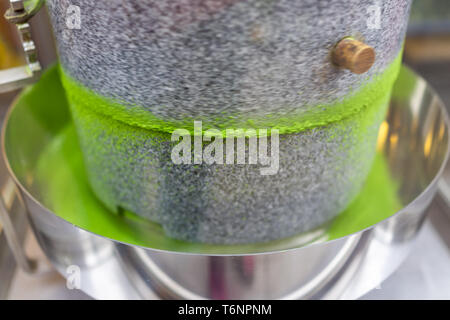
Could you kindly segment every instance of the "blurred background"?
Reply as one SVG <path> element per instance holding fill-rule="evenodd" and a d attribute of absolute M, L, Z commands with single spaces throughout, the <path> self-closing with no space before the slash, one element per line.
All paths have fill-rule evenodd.
<path fill-rule="evenodd" d="M 448 207 L 435 202 L 431 205 L 429 219 L 418 241 L 416 249 L 398 271 L 377 289 L 365 296 L 364 299 L 401 299 L 405 298 L 422 299 L 450 299 L 450 279 L 448 270 L 450 269 L 450 213 Z M 448 107 L 450 103 L 450 0 L 415 0 L 413 5 L 407 39 L 405 43 L 404 62 L 426 79 L 438 92 Z M 54 271 L 49 264 L 38 276 L 30 276 L 17 269 L 8 248 L 0 227 L 0 299 L 87 299 L 88 297 L 79 291 L 66 289 L 65 280 Z M 0 70 L 24 64 L 24 58 L 16 28 L 5 21 L 3 14 L 9 5 L 9 0 L 0 0 Z M 46 12 L 42 9 L 31 21 L 33 38 L 36 44 L 40 63 L 44 68 L 56 60 L 55 49 Z M 26 237 L 24 232 L 24 239 L 29 254 L 42 260 L 45 259 L 39 249 L 33 237 Z M 0 94 L 0 121 L 1 119 L 18 91 Z M 19 223 L 25 223 L 23 218 L 18 217 Z M 0 172 L 0 177 L 6 172 Z"/>
<path fill-rule="evenodd" d="M 408 36 L 405 45 L 405 52 L 404 59 L 405 63 L 411 67 L 424 77 L 437 90 L 448 106 L 450 99 L 450 1 L 446 0 L 414 0 L 413 5 L 408 32 Z"/>

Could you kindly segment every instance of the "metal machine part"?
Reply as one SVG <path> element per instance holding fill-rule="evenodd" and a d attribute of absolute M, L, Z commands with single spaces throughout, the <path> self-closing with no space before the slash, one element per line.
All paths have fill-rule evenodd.
<path fill-rule="evenodd" d="M 44 3 L 44 0 L 9 0 L 10 4 L 10 9 L 7 10 L 5 14 L 5 18 L 9 21 L 16 24 L 21 24 L 26 22 L 38 12 Z"/>
<path fill-rule="evenodd" d="M 162 226 L 171 237 L 184 241 L 220 244 L 246 244 L 277 240 L 321 227 L 346 208 L 362 186 L 373 160 L 378 129 L 384 117 L 391 87 L 397 74 L 410 0 L 384 1 L 380 6 L 385 18 L 380 30 L 367 28 L 365 15 L 358 15 L 372 5 L 371 1 L 333 1 L 333 7 L 315 2 L 277 1 L 262 5 L 258 0 L 222 2 L 207 1 L 199 8 L 181 1 L 99 1 L 85 0 L 78 3 L 82 23 L 69 29 L 65 15 L 72 5 L 70 1 L 47 1 L 60 53 L 60 71 L 78 135 L 91 188 L 106 207 L 115 212 L 130 211 Z M 206 158 L 184 161 L 182 166 L 172 161 L 173 133 L 176 128 L 190 129 L 199 120 L 198 133 L 209 134 L 207 128 L 221 129 L 225 136 L 227 129 L 244 129 L 245 135 L 262 134 L 259 128 L 278 129 L 280 134 L 276 175 L 259 174 L 267 165 L 261 165 L 223 166 L 217 150 L 216 160 L 208 164 Z M 334 47 L 334 63 L 357 74 L 341 70 L 331 63 L 330 54 Z M 360 33 L 366 43 L 345 38 Z M 222 150 L 228 161 L 234 161 L 234 153 Z M 266 139 L 264 135 L 254 143 L 261 147 Z M 172 9 L 175 2 L 180 10 Z M 357 75 L 367 71 L 366 77 Z"/>
<path fill-rule="evenodd" d="M 0 70 L 0 93 L 2 93 L 18 89 L 28 84 L 34 83 L 39 77 L 41 69 L 41 66 L 37 58 L 36 48 L 33 40 L 31 36 L 31 29 L 28 20 L 36 14 L 41 7 L 44 1 L 42 0 L 28 0 L 25 4 L 23 0 L 10 0 L 10 9 L 6 12 L 5 17 L 8 21 L 16 24 L 18 29 L 26 60 L 26 65 L 12 68 L 4 70 Z"/>
<path fill-rule="evenodd" d="M 7 241 L 11 249 L 17 263 L 24 271 L 31 273 L 36 269 L 36 262 L 28 258 L 27 257 L 22 247 L 23 236 L 21 237 L 20 233 L 15 230 L 13 223 L 9 217 L 9 212 L 7 203 L 4 198 L 4 196 L 0 196 L 0 220 Z M 8 191 L 8 202 L 11 203 L 14 195 L 11 191 L 11 187 L 15 189 L 15 185 L 7 184 L 3 187 Z M 24 206 L 23 200 L 19 192 L 17 198 Z"/>
<path fill-rule="evenodd" d="M 393 97 L 387 121 L 389 130 L 382 142 L 383 152 L 388 161 L 391 173 L 397 180 L 400 186 L 399 195 L 404 208 L 392 217 L 361 232 L 330 242 L 319 242 L 300 248 L 275 252 L 268 249 L 262 254 L 237 254 L 221 255 L 182 253 L 139 247 L 115 241 L 79 228 L 58 217 L 40 203 L 38 194 L 29 188 L 15 171 L 10 173 L 23 194 L 35 235 L 44 251 L 58 271 L 65 275 L 68 267 L 75 265 L 79 267 L 82 276 L 81 289 L 95 298 L 151 298 L 157 296 L 163 298 L 215 298 L 219 299 L 272 298 L 296 299 L 305 298 L 357 298 L 376 286 L 390 275 L 405 258 L 425 217 L 425 211 L 435 194 L 448 157 L 449 145 L 448 118 L 441 102 L 425 82 L 410 72 L 403 72 L 397 83 L 411 83 L 411 76 L 415 81 L 415 86 L 402 98 Z M 3 132 L 3 140 L 12 138 L 7 136 L 8 121 Z M 28 172 L 28 179 L 33 180 L 32 172 Z M 26 116 L 27 108 L 20 113 Z M 412 170 L 420 175 L 411 175 Z M 43 138 L 35 134 L 35 139 Z"/>
<path fill-rule="evenodd" d="M 2 206 L 8 211 L 14 211 L 14 215 L 10 219 L 0 219 L 0 283 L 2 284 L 0 287 L 0 299 L 4 299 L 7 294 L 14 274 L 17 266 L 16 261 L 23 261 L 21 254 L 23 251 L 21 246 L 23 244 L 28 225 L 26 215 L 14 192 L 16 188 L 14 184 L 9 178 L 5 170 L 0 171 L 0 195 Z M 26 260 L 24 265 L 21 265 L 22 269 L 30 271 L 28 260 Z M 13 232 L 14 239 L 14 243 L 11 243 L 11 232 Z M 5 166 L 3 160 L 0 160 L 0 166 Z M 14 225 L 14 229 L 10 227 L 12 223 Z M 10 248 L 16 248 L 14 250 L 10 250 Z M 4 226 L 3 222 L 8 223 Z M 7 213 L 4 210 L 2 214 Z M 10 244 L 16 245 L 14 247 Z"/>

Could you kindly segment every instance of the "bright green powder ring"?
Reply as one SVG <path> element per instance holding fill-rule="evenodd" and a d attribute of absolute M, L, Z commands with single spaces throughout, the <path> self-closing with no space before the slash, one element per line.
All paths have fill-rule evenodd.
<path fill-rule="evenodd" d="M 227 129 L 255 129 L 258 135 L 257 129 L 277 129 L 279 134 L 296 133 L 306 130 L 327 125 L 347 118 L 372 106 L 378 106 L 382 105 L 387 92 L 390 92 L 400 70 L 402 51 L 396 59 L 388 66 L 382 74 L 375 75 L 370 79 L 366 79 L 366 84 L 343 99 L 331 104 L 315 106 L 311 108 L 304 108 L 287 116 L 267 116 L 263 118 L 243 119 L 236 117 L 228 117 L 209 119 L 194 118 L 187 116 L 182 121 L 176 121 L 158 118 L 140 105 L 131 106 L 125 102 L 107 98 L 96 93 L 78 82 L 65 71 L 64 67 L 60 67 L 60 75 L 69 101 L 73 104 L 91 109 L 95 112 L 133 126 L 171 134 L 175 129 L 185 129 L 194 134 L 193 121 L 202 121 L 202 135 L 212 135 L 208 130 L 213 129 L 220 131 L 225 138 Z"/>

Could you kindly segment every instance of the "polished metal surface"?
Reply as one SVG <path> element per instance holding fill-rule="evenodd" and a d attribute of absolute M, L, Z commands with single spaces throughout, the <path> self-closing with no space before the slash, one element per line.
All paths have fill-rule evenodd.
<path fill-rule="evenodd" d="M 450 207 L 450 166 L 447 166 L 445 170 L 444 171 L 442 179 L 439 182 L 439 193 L 442 198 L 445 202 L 448 207 Z"/>
<path fill-rule="evenodd" d="M 18 234 L 18 242 L 22 245 L 28 228 L 27 219 L 23 210 L 19 209 L 21 205 L 14 195 L 14 191 L 16 188 L 14 181 L 10 177 L 5 165 L 3 156 L 0 160 L 0 196 L 7 207 L 8 211 L 14 211 L 14 215 L 11 218 L 11 222 L 14 227 L 15 232 Z M 9 247 L 2 223 L 0 221 L 0 300 L 5 299 L 8 295 L 17 266 L 16 260 L 12 251 Z M 2 125 L 8 106 L 10 105 L 14 97 L 12 93 L 5 95 L 0 95 L 0 126 Z"/>
<path fill-rule="evenodd" d="M 37 81 L 39 77 L 39 73 L 34 73 L 29 70 L 28 66 L 20 66 L 22 67 L 17 67 L 4 70 L 0 70 L 0 93 L 12 91 L 23 87 L 29 84 L 33 83 Z"/>
<path fill-rule="evenodd" d="M 36 267 L 36 263 L 32 260 L 27 257 L 21 242 L 21 238 L 9 216 L 9 212 L 4 196 L 0 196 L 0 223 L 3 227 L 3 231 L 17 263 L 23 270 L 27 272 L 32 273 Z M 15 195 L 9 191 L 9 199 L 11 199 Z M 18 199 L 23 202 L 22 198 L 19 196 Z M 14 200 L 9 200 L 10 203 Z M 17 195 L 20 195 L 18 192 Z"/>
<path fill-rule="evenodd" d="M 114 241 L 81 229 L 61 219 L 39 203 L 36 190 L 32 190 L 33 172 L 25 169 L 31 160 L 39 154 L 42 145 L 49 136 L 39 133 L 39 126 L 32 128 L 35 139 L 41 139 L 33 149 L 22 150 L 20 159 L 6 159 L 23 165 L 23 169 L 11 173 L 12 177 L 22 190 L 34 231 L 42 248 L 57 269 L 67 277 L 67 267 L 75 265 L 80 269 L 82 290 L 96 298 L 213 298 L 217 299 L 276 298 L 292 299 L 311 298 L 357 298 L 375 287 L 394 271 L 407 255 L 425 217 L 425 211 L 435 194 L 448 156 L 449 146 L 449 136 L 447 115 L 439 99 L 423 80 L 404 68 L 394 91 L 400 91 L 401 84 L 413 82 L 413 86 L 404 94 L 394 94 L 386 123 L 389 129 L 380 139 L 380 145 L 388 161 L 391 173 L 399 185 L 399 196 L 404 208 L 392 217 L 356 234 L 328 242 L 317 242 L 301 248 L 274 252 L 272 247 L 260 254 L 216 255 L 181 253 L 139 247 Z M 13 138 L 4 135 L 9 131 L 3 130 L 3 141 Z"/>
<path fill-rule="evenodd" d="M 21 88 L 38 80 L 40 75 L 41 67 L 37 57 L 36 47 L 31 34 L 31 28 L 27 21 L 39 11 L 44 1 L 42 0 L 36 0 L 28 1 L 26 7 L 24 5 L 23 0 L 10 0 L 10 7 L 5 14 L 5 18 L 9 21 L 16 24 L 25 56 L 26 65 L 12 68 L 4 70 L 0 70 L 0 93 L 7 92 Z"/>

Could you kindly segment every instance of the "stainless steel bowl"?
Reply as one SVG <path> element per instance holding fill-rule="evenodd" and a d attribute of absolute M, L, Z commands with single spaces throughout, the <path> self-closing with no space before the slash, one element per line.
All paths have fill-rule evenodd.
<path fill-rule="evenodd" d="M 35 234 L 42 248 L 57 270 L 67 278 L 75 268 L 80 272 L 82 290 L 96 298 L 204 298 L 227 299 L 281 298 L 286 299 L 317 298 L 357 298 L 376 286 L 394 271 L 408 253 L 425 217 L 425 211 L 435 194 L 448 157 L 449 149 L 449 131 L 447 115 L 442 103 L 426 82 L 404 67 L 397 82 L 386 122 L 387 129 L 379 139 L 383 154 L 388 161 L 390 173 L 399 185 L 398 196 L 404 208 L 391 217 L 366 229 L 333 241 L 318 239 L 308 245 L 301 247 L 291 240 L 275 244 L 260 244 L 253 247 L 230 247 L 221 252 L 202 245 L 188 246 L 162 239 L 155 247 L 143 247 L 110 239 L 83 229 L 62 219 L 42 205 L 41 192 L 34 186 L 36 162 L 43 147 L 64 124 L 49 117 L 41 117 L 32 112 L 34 100 L 23 96 L 10 109 L 2 135 L 3 151 L 12 179 L 17 186 L 17 195 L 25 204 Z M 139 233 L 146 228 L 137 221 L 127 226 Z M 16 255 L 24 266 L 32 267 L 19 251 Z M 57 97 L 40 106 L 44 110 L 51 104 L 59 103 Z M 3 221 L 8 223 L 8 215 L 0 215 Z M 10 207 L 1 202 L 3 211 Z M 9 232 L 13 244 L 14 233 Z M 14 250 L 20 251 L 20 247 L 15 245 Z"/>

